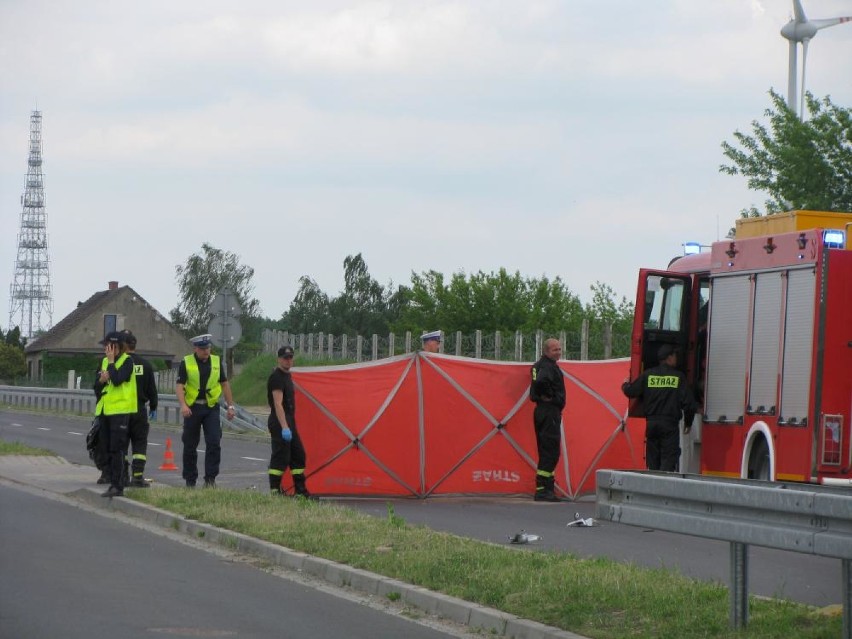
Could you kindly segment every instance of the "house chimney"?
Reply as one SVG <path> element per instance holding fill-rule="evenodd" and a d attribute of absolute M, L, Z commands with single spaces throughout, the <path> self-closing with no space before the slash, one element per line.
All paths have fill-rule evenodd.
<path fill-rule="evenodd" d="M 108 284 L 108 290 L 117 290 L 118 286 L 118 281 L 109 281 Z"/>

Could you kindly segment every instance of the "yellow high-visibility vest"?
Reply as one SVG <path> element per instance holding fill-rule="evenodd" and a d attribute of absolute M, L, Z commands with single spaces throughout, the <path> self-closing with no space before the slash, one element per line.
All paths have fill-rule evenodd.
<path fill-rule="evenodd" d="M 184 359 L 187 374 L 187 378 L 185 386 L 185 398 L 186 404 L 190 406 L 195 403 L 199 393 L 200 387 L 200 374 L 198 364 L 194 355 L 188 355 Z M 209 408 L 216 405 L 222 392 L 222 388 L 219 381 L 220 373 L 220 357 L 210 354 L 211 367 L 210 376 L 207 382 L 207 390 L 206 402 Z"/>

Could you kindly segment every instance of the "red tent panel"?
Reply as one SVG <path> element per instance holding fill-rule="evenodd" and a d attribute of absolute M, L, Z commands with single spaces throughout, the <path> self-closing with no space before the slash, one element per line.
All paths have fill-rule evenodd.
<path fill-rule="evenodd" d="M 537 457 L 532 422 L 533 404 L 528 400 L 529 364 L 500 363 L 457 357 L 419 353 L 368 364 L 295 370 L 298 427 L 308 453 L 309 489 L 318 494 L 397 495 L 488 494 L 532 493 Z M 556 474 L 558 488 L 569 497 L 594 491 L 594 469 L 603 467 L 642 468 L 642 433 L 640 428 L 620 428 L 627 405 L 619 387 L 628 373 L 627 359 L 599 362 L 559 362 L 566 375 L 567 406 L 563 414 L 563 441 L 568 456 L 562 455 Z"/>

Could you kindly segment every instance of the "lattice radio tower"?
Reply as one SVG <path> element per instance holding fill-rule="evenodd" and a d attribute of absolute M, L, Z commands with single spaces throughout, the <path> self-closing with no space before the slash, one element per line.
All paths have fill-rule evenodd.
<path fill-rule="evenodd" d="M 40 111 L 33 111 L 30 118 L 29 155 L 25 190 L 21 198 L 20 230 L 18 236 L 18 247 L 14 278 L 10 288 L 10 306 L 9 329 L 18 326 L 22 336 L 30 339 L 52 326 L 52 299 L 49 269 L 48 244 L 46 228 L 47 224 L 42 167 L 42 115 Z"/>

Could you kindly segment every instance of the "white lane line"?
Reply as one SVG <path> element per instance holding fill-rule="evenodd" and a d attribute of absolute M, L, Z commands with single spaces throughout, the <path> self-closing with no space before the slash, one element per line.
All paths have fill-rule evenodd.
<path fill-rule="evenodd" d="M 263 462 L 264 461 L 268 461 L 265 459 L 250 457 L 240 457 L 245 460 L 255 461 L 259 461 Z"/>
<path fill-rule="evenodd" d="M 45 431 L 49 431 L 52 429 L 45 427 L 39 427 L 36 429 L 40 430 Z"/>
<path fill-rule="evenodd" d="M 69 431 L 67 434 L 82 436 L 84 434 L 82 433 L 73 431 Z"/>
<path fill-rule="evenodd" d="M 10 425 L 14 427 L 22 427 L 22 424 L 18 423 L 11 423 Z"/>
<path fill-rule="evenodd" d="M 148 446 L 162 446 L 165 444 L 162 444 L 154 442 L 148 442 Z"/>

